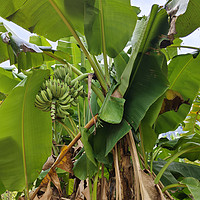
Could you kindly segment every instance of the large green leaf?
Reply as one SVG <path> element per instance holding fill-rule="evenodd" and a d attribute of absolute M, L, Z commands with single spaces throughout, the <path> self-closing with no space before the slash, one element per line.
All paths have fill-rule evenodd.
<path fill-rule="evenodd" d="M 92 178 L 93 176 L 97 171 L 97 166 L 94 165 L 87 157 L 85 153 L 74 163 L 74 166 L 73 171 L 76 176 L 77 177 L 82 180 L 85 180 L 87 177 Z"/>
<path fill-rule="evenodd" d="M 107 157 L 109 153 L 113 148 L 118 141 L 127 134 L 131 127 L 125 120 L 121 120 L 123 121 L 119 124 L 113 124 L 103 123 L 101 126 L 103 127 L 99 127 L 96 129 L 96 133 L 95 135 L 91 135 L 90 140 L 89 140 L 92 146 L 94 151 L 95 157 L 99 162 L 103 162 L 104 163 L 109 164 L 109 158 Z"/>
<path fill-rule="evenodd" d="M 89 50 L 91 54 L 98 55 L 103 51 L 102 42 L 103 44 L 102 37 L 105 37 L 105 41 L 106 53 L 111 57 L 116 57 L 124 48 L 126 44 L 132 35 L 137 20 L 137 16 L 136 12 L 139 11 L 135 8 L 130 6 L 130 1 L 124 0 L 114 0 L 110 1 L 102 0 L 87 0 L 85 7 L 85 33 L 88 45 Z"/>
<path fill-rule="evenodd" d="M 114 124 L 119 124 L 122 120 L 124 109 L 124 107 L 125 99 L 121 98 L 113 97 L 112 94 L 114 91 L 116 87 L 116 85 L 115 85 L 113 86 L 112 86 L 107 94 L 105 101 L 104 101 L 102 106 L 99 112 L 99 116 L 103 121 Z"/>
<path fill-rule="evenodd" d="M 5 70 L 6 69 L 0 68 L 0 92 L 7 94 L 19 83 L 19 79 L 15 79 L 12 74 L 13 73 Z"/>
<path fill-rule="evenodd" d="M 179 37 L 184 37 L 188 35 L 200 26 L 199 18 L 200 16 L 200 4 L 199 0 L 174 0 L 168 3 L 167 6 L 170 11 L 177 10 L 177 13 L 174 15 L 178 16 L 177 20 L 176 21 L 176 30 L 177 34 L 174 36 Z"/>
<path fill-rule="evenodd" d="M 158 55 L 155 53 L 148 55 L 140 54 L 135 62 L 135 72 L 133 72 L 132 79 L 128 92 L 125 96 L 126 101 L 125 106 L 125 117 L 132 126 L 136 131 L 139 125 L 139 124 L 144 117 L 146 112 L 150 107 L 166 90 L 168 86 L 168 82 L 166 77 L 162 70 L 163 66 L 166 65 L 166 58 L 162 55 Z"/>
<path fill-rule="evenodd" d="M 194 198 L 196 200 L 200 199 L 200 184 L 199 180 L 196 179 L 191 177 L 188 177 L 184 179 L 179 183 L 185 184 L 187 186 Z"/>
<path fill-rule="evenodd" d="M 116 72 L 116 77 L 118 82 L 120 82 L 120 79 L 123 72 L 129 60 L 129 56 L 123 51 L 121 53 L 117 55 L 114 59 L 114 65 Z"/>
<path fill-rule="evenodd" d="M 179 178 L 184 177 L 193 177 L 199 180 L 200 179 L 200 175 L 199 170 L 200 172 L 200 166 L 190 164 L 186 163 L 172 162 L 166 170 L 161 178 L 162 183 L 166 186 L 167 185 L 174 184 L 172 183 L 177 183 Z M 158 160 L 160 161 L 154 161 L 153 164 L 153 169 L 156 174 L 159 172 L 166 163 L 166 161 Z"/>
<path fill-rule="evenodd" d="M 1 154 L 0 167 L 0 179 L 4 185 L 8 190 L 16 190 L 21 191 L 25 188 L 25 184 L 30 184 L 36 179 L 40 172 L 45 161 L 51 153 L 51 138 L 52 134 L 50 113 L 46 113 L 41 111 L 34 106 L 35 96 L 40 88 L 41 84 L 48 76 L 49 72 L 40 70 L 41 71 L 35 71 L 25 79 L 16 87 L 12 91 L 0 107 L 0 150 Z"/>
<path fill-rule="evenodd" d="M 58 42 L 57 50 L 61 51 L 69 55 L 69 57 L 68 61 L 72 64 L 77 68 L 80 69 L 79 63 L 80 65 L 81 61 L 81 51 L 79 47 L 78 48 L 77 43 L 73 37 L 68 37 L 70 38 L 63 38 L 60 40 Z"/>
<path fill-rule="evenodd" d="M 186 150 L 184 149 L 189 149 L 191 150 L 187 152 L 179 156 L 179 157 L 184 158 L 186 158 L 192 161 L 199 160 L 200 158 L 200 135 L 198 134 L 193 134 L 195 135 L 183 136 L 180 138 L 174 140 L 170 140 L 162 143 L 161 146 L 168 149 L 178 151 L 180 152 Z"/>
<path fill-rule="evenodd" d="M 96 167 L 96 162 L 94 156 L 93 150 L 91 145 L 90 144 L 88 140 L 89 136 L 89 131 L 88 133 L 87 129 L 83 128 L 79 129 L 81 130 L 81 140 L 84 146 L 84 149 L 87 157 Z"/>
<path fill-rule="evenodd" d="M 27 1 L 25 0 L 10 0 L 4 1 L 2 0 L 1 3 L 0 12 L 0 16 L 4 18 L 6 18 L 14 13 L 18 10 L 19 10 L 22 5 L 23 7 L 23 4 Z"/>
<path fill-rule="evenodd" d="M 169 71 L 168 80 L 169 78 L 170 85 L 169 89 L 171 89 L 175 91 L 180 93 L 185 100 L 189 100 L 189 102 L 191 105 L 198 93 L 200 85 L 200 78 L 199 76 L 200 70 L 199 66 L 200 56 L 197 56 L 197 58 L 192 58 L 194 57 L 190 54 L 186 55 L 183 55 L 177 56 L 173 58 L 168 67 Z M 191 106 L 189 105 L 184 104 L 179 107 L 178 112 L 172 111 L 167 112 L 160 115 L 157 121 L 156 126 L 156 131 L 157 133 L 161 133 L 176 129 L 179 124 L 180 123 L 184 120 L 187 115 L 189 111 Z"/>
<path fill-rule="evenodd" d="M 0 41 L 0 48 L 1 46 L 0 51 L 0 63 L 9 59 L 9 54 L 8 53 L 7 46 L 2 40 L 1 38 Z M 5 28 L 3 23 L 0 23 L 0 32 L 6 32 L 7 31 L 6 28 Z M 1 6 L 0 10 L 2 8 Z"/>
<path fill-rule="evenodd" d="M 0 2 L 4 9 L 0 9 L 0 15 L 7 18 L 12 21 L 24 28 L 31 30 L 33 32 L 46 37 L 51 40 L 56 41 L 57 39 L 65 37 L 71 35 L 71 33 L 66 26 L 60 17 L 54 9 L 48 0 L 41 1 L 39 0 L 30 0 L 24 1 L 20 0 L 16 0 L 6 1 L 10 3 L 6 7 L 5 1 L 1 0 Z M 82 33 L 83 33 L 83 9 L 84 1 L 76 0 L 77 1 L 65 0 L 54 0 L 54 1 L 61 11 L 64 16 L 73 24 L 75 29 Z M 18 4 L 17 9 L 6 9 L 14 4 Z M 5 4 L 6 10 L 4 7 Z"/>
<path fill-rule="evenodd" d="M 130 80 L 134 78 L 134 76 L 130 77 L 133 72 L 133 67 L 135 67 L 135 74 L 140 66 L 140 63 L 143 58 L 141 55 L 139 60 L 138 58 L 138 54 L 144 54 L 152 48 L 158 48 L 158 43 L 161 36 L 167 33 L 168 29 L 168 23 L 167 19 L 168 17 L 166 12 L 164 9 L 160 9 L 158 5 L 153 5 L 152 8 L 151 12 L 148 18 L 141 18 L 143 19 L 137 21 L 136 27 L 133 34 L 132 41 L 132 51 L 131 56 L 128 63 L 121 76 L 121 83 L 118 88 L 118 89 L 123 97 L 129 86 Z"/>

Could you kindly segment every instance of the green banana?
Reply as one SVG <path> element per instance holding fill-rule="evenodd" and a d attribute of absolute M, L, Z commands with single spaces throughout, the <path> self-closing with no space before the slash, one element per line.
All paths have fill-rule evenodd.
<path fill-rule="evenodd" d="M 65 109 L 64 111 L 60 106 L 59 111 L 64 115 L 68 115 L 66 116 L 70 115 L 69 112 L 68 113 Z"/>
<path fill-rule="evenodd" d="M 70 103 L 74 101 L 74 98 L 71 98 L 68 103 Z"/>
<path fill-rule="evenodd" d="M 70 108 L 71 107 L 70 104 L 64 105 L 60 104 L 59 106 L 60 106 L 62 110 L 66 110 Z"/>
<path fill-rule="evenodd" d="M 69 91 L 66 91 L 63 96 L 59 98 L 60 101 L 65 100 L 69 94 Z"/>
<path fill-rule="evenodd" d="M 42 106 L 47 104 L 45 102 L 45 104 L 40 102 L 40 101 L 37 100 L 39 99 L 35 99 L 35 104 Z"/>
<path fill-rule="evenodd" d="M 79 83 L 79 81 L 76 81 L 73 86 L 75 88 L 73 89 L 78 89 Z"/>
<path fill-rule="evenodd" d="M 81 85 L 77 90 L 79 92 L 84 89 L 82 88 L 85 86 Z"/>
<path fill-rule="evenodd" d="M 51 92 L 52 90 L 53 96 L 57 97 L 56 96 L 56 92 L 57 93 L 56 87 L 57 83 L 56 84 L 56 79 L 54 79 L 52 83 Z"/>
<path fill-rule="evenodd" d="M 72 100 L 71 105 L 76 107 L 77 105 L 77 104 L 74 100 L 73 102 Z"/>
<path fill-rule="evenodd" d="M 70 90 L 71 95 L 74 91 L 75 90 L 74 87 L 71 87 Z"/>
<path fill-rule="evenodd" d="M 63 96 L 65 92 L 64 84 L 65 83 L 61 82 L 60 87 L 60 97 L 62 97 Z"/>
<path fill-rule="evenodd" d="M 77 91 L 76 91 L 71 95 L 75 98 L 78 96 L 79 92 Z"/>
<path fill-rule="evenodd" d="M 51 91 L 47 86 L 46 91 L 50 101 L 52 100 L 53 96 Z"/>
<path fill-rule="evenodd" d="M 72 67 L 70 66 L 66 69 L 68 69 L 68 72 L 69 74 L 71 78 L 73 73 L 72 71 Z M 66 68 L 66 67 L 65 66 L 65 68 Z"/>
<path fill-rule="evenodd" d="M 68 96 L 64 99 L 61 101 L 59 102 L 64 105 L 65 105 L 70 101 L 71 97 L 71 95 Z"/>
<path fill-rule="evenodd" d="M 47 92 L 45 90 L 41 90 L 41 95 L 44 101 L 49 102 L 49 99 L 47 97 Z"/>
<path fill-rule="evenodd" d="M 69 86 L 71 83 L 71 78 L 69 74 L 69 73 L 65 76 L 65 80 L 64 80 Z"/>
<path fill-rule="evenodd" d="M 45 83 L 46 87 L 49 88 L 51 87 L 50 80 L 46 80 Z"/>
<path fill-rule="evenodd" d="M 39 102 L 45 104 L 46 103 L 39 95 L 38 93 L 36 96 L 36 98 L 38 101 Z"/>
<path fill-rule="evenodd" d="M 56 88 L 57 88 L 56 91 L 56 97 L 58 97 L 59 99 L 61 92 L 61 87 L 60 80 L 58 79 L 56 79 L 56 85 L 57 83 Z"/>

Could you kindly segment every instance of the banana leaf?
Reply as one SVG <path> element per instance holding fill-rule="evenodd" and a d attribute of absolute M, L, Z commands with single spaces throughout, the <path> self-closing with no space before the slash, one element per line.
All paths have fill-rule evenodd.
<path fill-rule="evenodd" d="M 184 104 L 182 104 L 179 108 L 177 112 L 173 111 L 174 110 L 170 111 L 164 113 L 159 116 L 156 125 L 155 129 L 157 133 L 163 133 L 169 131 L 175 130 L 178 126 L 185 118 L 189 112 L 193 101 L 196 97 L 198 93 L 200 86 L 200 78 L 199 76 L 200 70 L 199 66 L 200 56 L 193 58 L 193 55 L 189 54 L 186 55 L 181 55 L 174 57 L 168 66 L 169 71 L 168 73 L 168 77 L 170 84 L 169 89 L 173 90 L 181 94 L 184 100 L 189 100 L 190 105 Z"/>
<path fill-rule="evenodd" d="M 173 12 L 175 12 L 175 16 L 178 16 L 176 20 L 175 27 L 176 25 L 176 32 L 175 37 L 184 37 L 190 34 L 191 33 L 200 26 L 199 18 L 200 16 L 200 4 L 199 0 L 173 0 L 166 4 L 166 8 L 172 13 Z"/>
<path fill-rule="evenodd" d="M 35 97 L 44 79 L 48 77 L 49 71 L 33 71 L 30 75 L 14 88 L 5 100 L 0 107 L 0 154 L 2 159 L 0 161 L 0 180 L 7 190 L 16 191 L 21 191 L 36 179 L 40 172 L 45 161 L 51 154 L 51 145 L 52 139 L 51 120 L 50 113 L 46 113 L 41 111 L 34 106 Z"/>

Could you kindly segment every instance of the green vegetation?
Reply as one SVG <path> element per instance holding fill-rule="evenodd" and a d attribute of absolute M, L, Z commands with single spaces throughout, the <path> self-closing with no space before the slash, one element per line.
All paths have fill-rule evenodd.
<path fill-rule="evenodd" d="M 26 199 L 30 200 L 71 199 L 103 200 L 108 199 L 124 200 L 171 199 L 200 199 L 200 140 L 199 117 L 200 64 L 199 48 L 195 47 L 182 46 L 179 38 L 188 35 L 200 26 L 199 22 L 200 4 L 197 0 L 171 0 L 166 3 L 165 8 L 153 5 L 149 16 L 138 17 L 140 9 L 130 5 L 130 0 L 78 0 L 74 1 L 68 0 L 9 0 L 5 1 L 1 0 L 0 16 L 11 21 L 32 32 L 38 34 L 30 37 L 28 42 L 20 38 L 5 22 L 1 23 L 0 62 L 8 60 L 13 67 L 9 68 L 4 67 L 0 68 L 0 191 L 1 199 Z M 179 126 L 185 131 L 175 138 L 161 137 L 165 133 L 176 130 Z M 177 54 L 178 48 L 194 48 L 194 53 L 182 55 Z M 56 48 L 51 46 L 52 41 L 57 42 Z"/>

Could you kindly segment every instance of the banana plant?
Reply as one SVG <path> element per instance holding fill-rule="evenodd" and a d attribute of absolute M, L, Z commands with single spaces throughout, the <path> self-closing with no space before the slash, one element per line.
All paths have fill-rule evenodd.
<path fill-rule="evenodd" d="M 14 70 L 9 71 L 5 69 L 0 69 L 0 144 L 1 148 L 0 173 L 0 195 L 7 190 L 20 192 L 15 197 L 21 199 L 52 199 L 56 194 L 56 198 L 85 199 L 168 199 L 179 198 L 178 194 L 173 192 L 175 188 L 187 197 L 198 199 L 199 183 L 198 173 L 191 173 L 200 169 L 194 163 L 199 159 L 200 143 L 198 133 L 191 132 L 174 140 L 159 139 L 161 134 L 175 130 L 186 118 L 199 92 L 200 84 L 198 62 L 199 64 L 199 48 L 182 46 L 179 37 L 188 35 L 198 27 L 199 4 L 197 0 L 182 1 L 176 0 L 168 1 L 164 7 L 153 5 L 149 16 L 138 17 L 140 9 L 131 5 L 129 0 L 84 0 L 72 1 L 68 0 L 22 1 L 17 0 L 1 1 L 0 15 L 4 18 L 8 19 L 33 33 L 39 34 L 30 37 L 29 42 L 22 39 L 7 27 L 5 20 L 0 27 L 2 40 L 0 44 L 1 61 L 10 60 L 10 64 L 15 64 Z M 177 55 L 177 48 L 192 48 L 196 51 L 191 54 Z M 189 160 L 192 164 L 185 163 L 182 159 Z M 187 168 L 191 172 L 187 174 L 183 167 Z M 52 47 L 53 42 L 57 41 L 57 46 Z M 191 14 L 191 22 L 186 21 Z M 175 177 L 178 170 L 180 175 Z M 73 183 L 75 188 L 70 188 Z"/>

